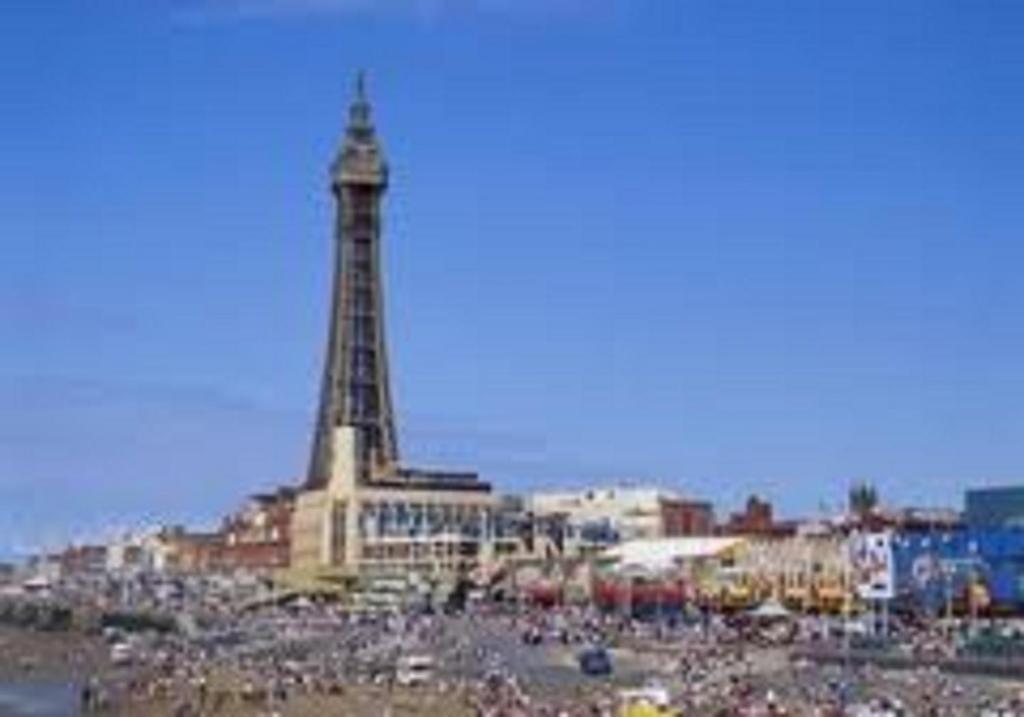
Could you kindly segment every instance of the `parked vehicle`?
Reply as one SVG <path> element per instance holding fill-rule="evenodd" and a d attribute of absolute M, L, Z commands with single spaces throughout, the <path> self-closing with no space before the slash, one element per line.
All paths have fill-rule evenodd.
<path fill-rule="evenodd" d="M 409 655 L 399 658 L 396 668 L 396 680 L 400 685 L 411 686 L 425 684 L 431 681 L 433 677 L 434 662 L 432 657 L 424 655 Z"/>
<path fill-rule="evenodd" d="M 130 644 L 126 642 L 117 642 L 111 646 L 110 657 L 111 663 L 117 666 L 122 666 L 131 664 L 134 658 L 134 652 Z"/>
<path fill-rule="evenodd" d="M 580 669 L 584 674 L 592 676 L 604 676 L 612 674 L 613 670 L 611 658 L 607 650 L 601 647 L 593 647 L 581 651 L 578 655 L 578 661 Z"/>

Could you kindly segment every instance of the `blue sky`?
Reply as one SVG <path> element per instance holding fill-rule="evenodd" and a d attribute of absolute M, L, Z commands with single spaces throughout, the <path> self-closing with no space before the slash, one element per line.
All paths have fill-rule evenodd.
<path fill-rule="evenodd" d="M 722 513 L 756 490 L 795 515 L 840 501 L 851 479 L 870 478 L 895 502 L 958 504 L 963 487 L 1024 478 L 1024 283 L 1024 208 L 1024 3 L 1006 1 L 504 0 L 149 0 L 135 3 L 13 0 L 2 9 L 0 153 L 0 552 L 154 520 L 210 521 L 247 493 L 295 478 L 304 470 L 326 324 L 333 207 L 325 183 L 357 67 L 364 67 L 392 171 L 386 231 L 389 330 L 403 453 L 410 462 L 478 469 L 505 491 L 632 477 L 714 499 Z"/>

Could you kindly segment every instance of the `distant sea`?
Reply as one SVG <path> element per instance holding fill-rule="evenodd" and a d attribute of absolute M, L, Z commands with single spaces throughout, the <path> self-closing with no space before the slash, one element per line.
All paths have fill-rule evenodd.
<path fill-rule="evenodd" d="M 23 681 L 25 682 L 0 682 L 0 717 L 75 717 L 79 715 L 78 693 L 76 685 L 65 683 Z"/>

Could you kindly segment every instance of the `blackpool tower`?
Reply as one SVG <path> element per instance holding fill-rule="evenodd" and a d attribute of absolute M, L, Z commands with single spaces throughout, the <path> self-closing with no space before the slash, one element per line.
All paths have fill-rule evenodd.
<path fill-rule="evenodd" d="M 493 552 L 493 513 L 496 505 L 490 486 L 475 473 L 399 465 L 394 412 L 391 399 L 385 336 L 381 258 L 381 203 L 388 181 L 387 168 L 374 128 L 363 80 L 360 74 L 341 148 L 331 167 L 331 188 L 336 204 L 333 290 L 324 370 L 310 462 L 304 488 L 297 493 L 291 527 L 289 566 L 299 577 L 331 580 L 369 575 L 407 576 L 411 573 L 451 576 L 469 571 L 489 560 Z"/>
<path fill-rule="evenodd" d="M 331 434 L 336 427 L 347 426 L 356 429 L 358 450 L 356 465 L 359 481 L 368 482 L 394 472 L 399 457 L 390 389 L 384 320 L 383 282 L 381 268 L 381 201 L 387 186 L 387 167 L 373 124 L 362 72 L 356 82 L 356 94 L 349 110 L 348 124 L 340 151 L 330 170 L 331 187 L 336 203 L 333 285 L 327 348 L 311 456 L 306 481 L 308 489 L 324 487 L 333 469 Z"/>

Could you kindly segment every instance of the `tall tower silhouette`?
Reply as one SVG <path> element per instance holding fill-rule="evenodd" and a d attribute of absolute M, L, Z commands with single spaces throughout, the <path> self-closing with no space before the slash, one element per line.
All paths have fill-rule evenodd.
<path fill-rule="evenodd" d="M 381 269 L 381 201 L 388 182 L 387 166 L 373 125 L 363 73 L 358 73 L 355 97 L 349 108 L 348 124 L 341 148 L 331 168 L 331 189 L 336 201 L 334 274 L 328 339 L 315 432 L 306 483 L 308 488 L 324 487 L 333 472 L 332 433 L 336 426 L 352 426 L 357 432 L 357 474 L 360 481 L 367 482 L 396 470 L 398 450 L 389 379 L 384 320 L 383 281 Z"/>

